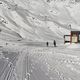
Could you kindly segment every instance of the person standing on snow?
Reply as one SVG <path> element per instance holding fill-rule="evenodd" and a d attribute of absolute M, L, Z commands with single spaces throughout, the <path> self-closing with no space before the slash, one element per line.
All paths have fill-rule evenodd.
<path fill-rule="evenodd" d="M 54 43 L 54 47 L 56 47 L 56 41 L 54 39 L 53 45 Z"/>
<path fill-rule="evenodd" d="M 48 48 L 49 43 L 47 41 L 46 44 Z"/>

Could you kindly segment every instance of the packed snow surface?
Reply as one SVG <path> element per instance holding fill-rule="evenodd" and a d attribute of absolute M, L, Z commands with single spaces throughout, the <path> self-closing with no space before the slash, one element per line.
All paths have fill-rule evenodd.
<path fill-rule="evenodd" d="M 64 39 L 63 36 L 66 35 L 70 35 L 70 31 L 73 30 L 80 30 L 80 3 L 75 2 L 71 2 L 71 0 L 66 0 L 62 2 L 62 0 L 38 0 L 0 0 L 0 80 L 80 80 L 80 44 L 62 44 L 64 43 Z M 57 47 L 54 47 L 53 42 L 55 39 L 57 43 Z M 46 47 L 46 41 L 50 42 L 48 47 Z"/>

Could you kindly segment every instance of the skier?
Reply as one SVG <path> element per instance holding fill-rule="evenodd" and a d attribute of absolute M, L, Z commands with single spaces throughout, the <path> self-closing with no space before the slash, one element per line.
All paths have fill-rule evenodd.
<path fill-rule="evenodd" d="M 56 41 L 54 39 L 53 45 L 54 43 L 54 47 L 56 47 Z"/>
<path fill-rule="evenodd" d="M 47 41 L 46 44 L 48 48 L 49 43 Z"/>

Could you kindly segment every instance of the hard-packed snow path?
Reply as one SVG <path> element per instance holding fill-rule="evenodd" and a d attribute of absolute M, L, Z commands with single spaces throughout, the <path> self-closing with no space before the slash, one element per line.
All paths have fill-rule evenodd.
<path fill-rule="evenodd" d="M 80 58 L 79 51 L 80 53 L 79 49 L 78 51 L 72 50 L 74 49 L 70 50 L 72 49 L 67 49 L 67 48 L 63 50 L 64 49 L 56 48 L 49 48 L 43 47 L 45 48 L 41 47 L 36 48 L 34 47 L 29 47 L 28 50 L 28 54 L 29 52 L 28 57 L 28 76 L 29 78 L 27 79 L 32 80 L 77 80 L 75 79 L 80 80 L 80 75 L 79 77 L 80 73 Z"/>
<path fill-rule="evenodd" d="M 25 45 L 21 47 L 22 46 L 18 46 L 14 44 L 15 45 L 9 44 L 7 46 L 0 48 L 0 51 L 4 52 L 3 55 L 6 56 L 6 51 L 10 53 L 7 54 L 10 54 L 12 50 L 13 51 L 17 51 L 15 52 L 18 53 L 18 58 L 17 58 L 13 73 L 15 75 L 11 76 L 11 80 L 80 80 L 80 53 L 79 44 L 74 44 L 74 45 L 72 44 L 59 46 L 55 47 L 51 46 L 47 47 L 43 46 L 27 46 Z M 9 55 L 8 58 L 9 56 L 12 61 L 12 59 Z M 15 55 L 14 52 L 13 55 Z M 79 47 L 76 47 L 77 46 Z M 77 48 L 74 48 L 75 47 Z"/>

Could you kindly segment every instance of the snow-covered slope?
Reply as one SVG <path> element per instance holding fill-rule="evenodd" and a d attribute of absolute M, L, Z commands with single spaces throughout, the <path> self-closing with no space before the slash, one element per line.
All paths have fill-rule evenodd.
<path fill-rule="evenodd" d="M 80 30 L 79 24 L 80 26 L 79 20 L 79 18 L 80 20 L 79 15 L 80 17 L 79 12 L 80 14 L 79 10 L 80 6 L 77 2 L 77 4 L 73 4 L 61 2 L 60 1 L 54 2 L 55 1 L 48 2 L 45 0 L 0 0 L 0 31 L 1 29 L 0 34 L 0 39 L 9 40 L 15 39 L 16 40 L 21 39 L 36 41 L 36 40 L 39 41 L 45 41 L 43 40 L 49 41 L 47 40 L 51 41 L 55 39 L 60 42 L 63 41 L 63 35 L 66 34 L 70 34 L 70 31 L 73 30 Z M 72 25 L 71 28 L 69 27 L 70 23 Z M 3 38 L 4 36 L 6 38 Z M 3 37 L 1 37 L 2 35 Z"/>

